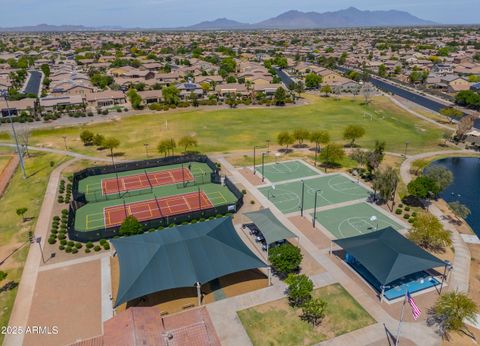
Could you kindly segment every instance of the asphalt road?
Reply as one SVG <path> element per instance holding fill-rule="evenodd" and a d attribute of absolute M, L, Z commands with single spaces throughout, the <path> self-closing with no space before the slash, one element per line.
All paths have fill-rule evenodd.
<path fill-rule="evenodd" d="M 29 78 L 25 87 L 24 92 L 26 94 L 30 94 L 39 95 L 39 93 L 41 89 L 41 85 L 42 73 L 38 71 L 30 71 Z"/>
<path fill-rule="evenodd" d="M 278 68 L 274 68 L 277 73 L 278 77 L 281 79 L 284 84 L 284 85 L 288 87 L 290 84 L 294 83 L 293 79 L 289 76 L 282 70 Z"/>

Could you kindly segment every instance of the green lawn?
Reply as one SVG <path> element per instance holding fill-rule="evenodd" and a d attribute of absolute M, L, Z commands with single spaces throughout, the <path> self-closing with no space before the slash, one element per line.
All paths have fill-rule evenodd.
<path fill-rule="evenodd" d="M 426 122 L 420 120 L 394 105 L 385 97 L 376 97 L 367 111 L 372 114 L 372 118 L 363 116 L 364 110 L 360 98 L 335 100 L 331 98 L 314 97 L 309 105 L 281 108 L 277 107 L 211 110 L 203 109 L 179 111 L 156 114 L 132 116 L 115 121 L 92 125 L 34 131 L 31 140 L 32 144 L 64 149 L 63 136 L 67 136 L 67 145 L 76 151 L 96 155 L 107 156 L 106 152 L 98 152 L 95 147 L 84 147 L 79 138 L 80 133 L 84 128 L 108 136 L 114 136 L 120 139 L 121 144 L 117 151 L 124 153 L 126 158 L 145 158 L 145 143 L 151 144 L 148 148 L 151 155 L 156 154 L 156 145 L 163 138 L 178 138 L 185 135 L 193 135 L 197 137 L 199 144 L 198 150 L 205 152 L 229 152 L 233 150 L 250 150 L 255 144 L 262 145 L 268 138 L 274 145 L 278 132 L 285 130 L 292 130 L 301 126 L 310 130 L 324 129 L 329 131 L 333 141 L 345 143 L 342 137 L 344 128 L 352 123 L 362 125 L 366 130 L 366 136 L 359 140 L 359 144 L 372 147 L 376 139 L 386 141 L 388 151 L 404 152 L 405 142 L 409 141 L 409 153 L 442 149 L 438 147 L 443 131 Z"/>
<path fill-rule="evenodd" d="M 314 296 L 319 297 L 327 301 L 327 308 L 326 317 L 318 327 L 314 327 L 310 324 L 300 319 L 301 310 L 291 308 L 288 304 L 287 298 L 257 306 L 244 310 L 238 311 L 238 315 L 254 346 L 273 345 L 291 346 L 310 345 L 368 326 L 375 323 L 374 319 L 368 314 L 340 284 L 334 284 L 314 290 Z"/>
<path fill-rule="evenodd" d="M 7 165 L 11 158 L 11 156 L 9 155 L 0 155 L 0 174 Z"/>
<path fill-rule="evenodd" d="M 49 176 L 54 167 L 50 167 L 50 162 L 54 162 L 55 166 L 59 164 L 64 160 L 62 156 L 52 154 L 36 153 L 31 158 L 27 158 L 25 162 L 27 173 L 30 177 L 26 180 L 23 179 L 20 169 L 17 170 L 0 201 L 0 208 L 1 212 L 0 223 L 0 248 L 5 249 L 16 248 L 27 240 L 27 232 L 34 230 L 36 221 L 44 196 L 45 191 Z M 8 277 L 0 285 L 2 285 L 9 281 L 19 282 L 26 257 L 28 253 L 29 246 L 25 246 L 6 261 L 2 269 L 8 273 Z M 16 294 L 17 288 L 0 294 L 0 326 L 7 325 Z M 24 223 L 16 213 L 16 208 L 27 207 L 28 211 L 25 216 L 33 219 Z M 0 345 L 3 341 L 4 335 L 0 333 Z M 10 253 L 11 252 L 6 250 L 1 253 Z"/>

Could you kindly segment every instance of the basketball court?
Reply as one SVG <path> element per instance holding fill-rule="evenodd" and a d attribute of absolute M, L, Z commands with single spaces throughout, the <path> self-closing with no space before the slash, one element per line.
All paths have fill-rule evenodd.
<path fill-rule="evenodd" d="M 274 183 L 277 182 L 303 178 L 318 175 L 320 175 L 320 173 L 314 170 L 300 160 L 293 161 L 289 161 L 274 163 L 264 164 L 264 172 L 265 178 Z M 256 169 L 258 175 L 261 176 L 262 170 L 262 166 L 257 164 Z"/>
<path fill-rule="evenodd" d="M 315 192 L 317 191 L 317 207 L 321 207 L 334 204 L 367 198 L 370 193 L 365 187 L 341 174 L 335 174 L 331 175 L 323 176 L 308 179 L 304 179 L 304 210 L 313 209 L 315 202 Z M 299 211 L 301 207 L 302 191 L 302 181 L 297 181 L 273 185 L 259 189 L 262 194 L 268 199 L 281 211 L 285 214 L 291 213 Z"/>
<path fill-rule="evenodd" d="M 316 213 L 316 221 L 326 229 L 337 239 L 346 238 L 368 233 L 385 228 L 391 227 L 398 231 L 406 228 L 382 212 L 365 202 L 352 205 L 321 211 Z"/>

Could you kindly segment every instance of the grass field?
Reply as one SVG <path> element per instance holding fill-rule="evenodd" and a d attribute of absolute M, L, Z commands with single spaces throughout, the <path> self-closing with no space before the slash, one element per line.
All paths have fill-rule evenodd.
<path fill-rule="evenodd" d="M 0 155 L 0 174 L 1 174 L 3 170 L 7 165 L 11 158 L 11 156 L 9 155 Z"/>
<path fill-rule="evenodd" d="M 353 200 L 362 199 L 368 197 L 369 191 L 357 183 L 340 174 L 321 176 L 314 178 L 304 180 L 304 210 L 313 209 L 315 202 L 315 191 L 319 191 L 317 194 L 317 207 L 325 206 Z M 292 182 L 275 185 L 275 189 L 271 186 L 260 188 L 260 192 L 270 200 L 281 211 L 285 214 L 300 211 L 302 191 L 302 184 L 300 180 Z"/>
<path fill-rule="evenodd" d="M 50 162 L 54 162 L 55 166 L 61 163 L 65 159 L 58 155 L 42 153 L 36 153 L 25 160 L 27 173 L 30 177 L 26 180 L 23 179 L 20 169 L 17 170 L 0 201 L 0 208 L 1 212 L 0 223 L 0 260 L 2 260 L 15 249 L 20 247 L 27 239 L 27 232 L 33 230 L 35 226 L 37 217 L 43 200 L 47 182 L 51 171 L 56 167 L 50 167 Z M 28 253 L 29 246 L 24 246 L 11 257 L 2 265 L 2 269 L 8 273 L 8 277 L 2 284 L 11 281 L 19 282 L 21 276 L 25 260 Z M 15 289 L 0 293 L 0 326 L 7 325 L 17 291 L 16 287 Z M 16 208 L 27 207 L 28 211 L 25 216 L 31 220 L 24 223 L 16 213 Z M 0 345 L 3 341 L 4 335 L 0 333 Z"/>
<path fill-rule="evenodd" d="M 323 298 L 327 303 L 326 317 L 318 327 L 314 327 L 310 324 L 300 319 L 301 310 L 296 310 L 290 307 L 286 298 L 247 309 L 238 311 L 238 315 L 254 346 L 270 346 L 274 345 L 291 346 L 310 345 L 374 324 L 374 320 L 355 300 L 340 284 L 334 284 L 314 290 L 313 296 Z"/>
<path fill-rule="evenodd" d="M 361 203 L 353 205 L 316 212 L 317 222 L 324 226 L 336 239 L 346 238 L 368 233 L 388 227 L 391 227 L 397 230 L 403 229 L 404 227 L 394 220 L 379 211 L 367 203 Z M 376 220 L 372 221 L 371 217 L 376 216 Z"/>
<path fill-rule="evenodd" d="M 357 142 L 362 145 L 372 147 L 376 139 L 386 141 L 388 151 L 403 152 L 405 144 L 408 140 L 410 153 L 437 150 L 443 131 L 411 115 L 390 102 L 386 97 L 376 97 L 370 107 L 372 119 L 363 117 L 364 108 L 361 98 L 353 99 L 340 99 L 309 97 L 311 104 L 284 108 L 277 107 L 211 110 L 205 109 L 189 110 L 127 117 L 117 121 L 91 125 L 33 131 L 31 141 L 32 145 L 41 145 L 63 149 L 64 145 L 62 136 L 66 136 L 67 144 L 72 150 L 93 155 L 106 155 L 106 152 L 98 152 L 95 147 L 84 147 L 79 138 L 80 132 L 85 129 L 108 136 L 114 136 L 120 139 L 121 144 L 117 151 L 124 153 L 126 158 L 145 158 L 145 143 L 150 143 L 149 150 L 153 156 L 157 144 L 161 139 L 173 137 L 177 139 L 185 135 L 193 135 L 198 139 L 199 145 L 197 149 L 203 152 L 229 152 L 235 150 L 249 150 L 255 145 L 262 145 L 268 139 L 275 143 L 277 134 L 281 131 L 302 127 L 310 130 L 323 129 L 329 131 L 333 140 L 344 144 L 343 129 L 350 124 L 358 124 L 366 127 L 366 136 Z M 164 127 L 168 120 L 168 128 Z M 177 148 L 178 152 L 184 148 Z"/>

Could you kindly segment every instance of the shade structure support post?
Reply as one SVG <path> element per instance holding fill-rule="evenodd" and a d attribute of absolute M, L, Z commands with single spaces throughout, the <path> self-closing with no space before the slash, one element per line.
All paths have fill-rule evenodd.
<path fill-rule="evenodd" d="M 444 284 L 444 283 L 447 279 L 447 274 L 448 276 L 447 270 L 452 267 L 451 266 L 450 262 L 446 261 L 445 264 L 444 268 L 444 272 L 442 276 L 442 278 L 441 285 L 439 290 L 439 294 L 441 294 Z"/>
<path fill-rule="evenodd" d="M 333 243 L 331 240 L 330 244 L 330 248 L 329 255 L 331 256 L 333 252 Z"/>
<path fill-rule="evenodd" d="M 201 301 L 201 284 L 198 282 L 196 282 L 197 296 L 197 300 L 198 306 L 201 306 L 202 302 Z"/>
<path fill-rule="evenodd" d="M 271 266 L 270 266 L 266 269 L 268 269 L 268 286 L 271 286 L 272 285 L 271 274 Z"/>
<path fill-rule="evenodd" d="M 382 284 L 381 289 L 380 302 L 383 303 L 385 290 L 385 286 L 383 285 Z"/>

